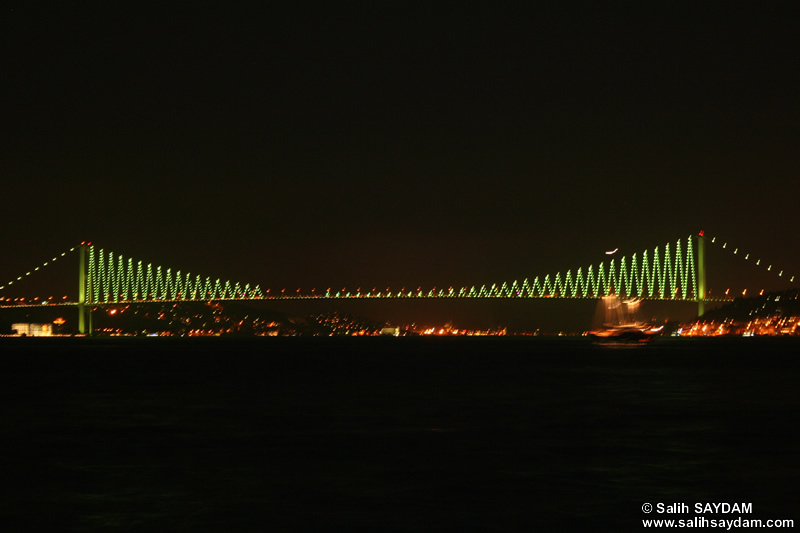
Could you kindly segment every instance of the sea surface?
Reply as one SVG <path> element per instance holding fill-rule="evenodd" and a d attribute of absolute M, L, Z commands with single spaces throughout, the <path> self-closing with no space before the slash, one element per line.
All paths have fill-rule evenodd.
<path fill-rule="evenodd" d="M 660 339 L 651 346 L 619 349 L 595 346 L 586 338 L 276 338 L 237 339 L 91 338 L 11 339 L 0 339 L 0 451 L 5 495 L 0 502 L 0 524 L 13 531 L 642 531 L 643 503 L 752 502 L 755 517 L 798 519 L 800 338 Z"/>

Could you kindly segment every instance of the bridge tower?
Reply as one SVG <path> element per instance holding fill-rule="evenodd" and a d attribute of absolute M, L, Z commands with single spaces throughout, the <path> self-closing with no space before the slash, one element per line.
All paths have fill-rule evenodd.
<path fill-rule="evenodd" d="M 698 316 L 702 316 L 704 313 L 704 302 L 706 295 L 706 275 L 705 270 L 704 247 L 705 239 L 701 230 L 697 237 L 698 263 L 698 283 L 697 290 L 698 312 Z"/>
<path fill-rule="evenodd" d="M 78 247 L 79 265 L 78 311 L 78 330 L 80 334 L 92 335 L 91 304 L 86 302 L 91 299 L 91 279 L 89 275 L 88 265 L 89 245 L 84 242 Z"/>

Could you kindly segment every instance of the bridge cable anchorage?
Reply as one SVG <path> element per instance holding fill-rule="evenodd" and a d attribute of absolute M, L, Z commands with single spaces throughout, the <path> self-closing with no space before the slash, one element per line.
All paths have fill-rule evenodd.
<path fill-rule="evenodd" d="M 52 257 L 51 259 L 44 261 L 32 269 L 12 280 L 0 286 L 0 292 L 12 286 L 15 282 L 19 282 L 44 268 L 53 264 L 60 258 L 64 257 L 68 254 L 75 251 L 78 247 L 73 247 L 65 251 Z M 4 300 L 0 297 L 0 301 Z"/>
<path fill-rule="evenodd" d="M 118 255 L 113 252 L 89 246 L 88 253 L 86 284 L 87 303 L 94 304 L 165 301 L 253 300 L 265 298 L 264 294 L 259 285 L 244 284 L 218 279 L 212 282 L 210 277 L 202 278 L 201 276 L 152 265 Z"/>
<path fill-rule="evenodd" d="M 778 277 L 783 277 L 785 272 L 791 284 L 795 282 L 796 275 L 790 275 L 783 269 L 776 268 Z M 751 254 L 746 252 L 742 252 L 744 255 L 743 261 L 749 261 Z M 773 271 L 773 264 L 767 263 L 766 271 L 770 272 Z M 739 247 L 734 247 L 733 255 L 739 255 L 741 248 Z M 763 259 L 759 258 L 755 260 L 754 266 L 761 266 L 762 260 Z M 719 246 L 716 241 L 716 237 L 711 237 L 708 242 Z M 721 249 L 727 249 L 729 243 L 724 240 Z"/>

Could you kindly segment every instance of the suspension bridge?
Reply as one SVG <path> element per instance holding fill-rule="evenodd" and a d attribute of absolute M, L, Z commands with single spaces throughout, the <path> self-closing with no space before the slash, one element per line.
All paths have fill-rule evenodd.
<path fill-rule="evenodd" d="M 554 298 L 597 299 L 612 295 L 624 298 L 697 302 L 699 315 L 703 315 L 706 302 L 732 301 L 728 296 L 709 298 L 706 290 L 705 243 L 716 243 L 716 239 L 707 237 L 701 232 L 676 241 L 590 266 L 522 280 L 444 289 L 391 290 L 349 291 L 345 288 L 311 293 L 262 290 L 260 286 L 201 276 L 148 263 L 105 250 L 85 242 L 62 253 L 0 287 L 0 308 L 51 305 L 75 306 L 78 310 L 78 331 L 83 334 L 91 334 L 91 311 L 94 307 L 106 305 L 157 302 L 304 299 L 375 299 L 474 298 Z M 76 301 L 31 300 L 4 298 L 3 291 L 73 252 L 78 255 L 78 297 Z M 794 282 L 796 276 L 787 276 L 790 282 Z M 761 264 L 761 259 L 754 259 L 756 266 Z M 751 255 L 741 253 L 747 261 Z M 777 276 L 785 276 L 782 269 Z M 732 253 L 740 254 L 737 247 Z"/>

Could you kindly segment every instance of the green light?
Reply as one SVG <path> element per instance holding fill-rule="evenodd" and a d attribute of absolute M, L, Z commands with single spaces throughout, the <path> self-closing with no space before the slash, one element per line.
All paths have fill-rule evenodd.
<path fill-rule="evenodd" d="M 89 247 L 89 270 L 87 278 L 87 286 L 92 288 L 91 293 L 92 303 L 105 303 L 134 300 L 144 301 L 155 300 L 241 299 L 264 297 L 260 287 L 247 284 L 244 288 L 238 283 L 232 285 L 230 281 L 222 282 L 218 279 L 212 284 L 209 277 L 203 281 L 199 275 L 193 279 L 190 273 L 184 274 L 179 270 L 173 273 L 171 268 L 164 269 L 159 265 L 154 270 L 152 264 L 148 262 L 146 272 L 142 261 L 138 261 L 135 267 L 132 259 L 128 258 L 126 262 L 122 256 L 117 256 L 116 262 L 112 251 L 107 254 L 102 250 L 95 252 L 94 247 Z"/>
<path fill-rule="evenodd" d="M 499 285 L 493 284 L 489 289 L 484 285 L 479 290 L 466 288 L 460 292 L 459 296 L 484 298 L 489 297 L 499 297 L 512 298 L 516 297 L 535 298 L 549 297 L 570 298 L 594 298 L 615 294 L 625 297 L 656 297 L 665 299 L 688 298 L 697 292 L 695 260 L 690 236 L 685 245 L 679 240 L 673 249 L 668 243 L 664 248 L 663 258 L 658 246 L 651 253 L 646 250 L 641 255 L 633 254 L 630 258 L 626 256 L 607 264 L 591 265 L 587 269 L 579 268 L 574 275 L 571 269 L 564 276 L 559 272 L 553 276 L 535 277 L 532 282 L 525 278 L 521 284 L 516 280 L 509 285 L 506 281 Z M 439 296 L 451 296 L 440 291 Z M 430 292 L 428 296 L 438 296 Z"/>
<path fill-rule="evenodd" d="M 344 289 L 334 295 L 328 290 L 324 297 L 402 298 L 406 297 L 429 298 L 538 298 L 547 297 L 570 298 L 594 298 L 614 294 L 624 297 L 644 297 L 664 299 L 696 299 L 700 297 L 692 237 L 685 242 L 680 241 L 650 250 L 584 268 L 534 278 L 497 284 L 441 289 L 434 288 L 425 293 L 420 286 L 416 291 L 399 290 L 395 295 L 388 287 L 385 292 L 375 290 L 364 294 L 359 290 L 354 295 Z M 146 270 L 142 261 L 136 262 L 88 245 L 88 270 L 85 280 L 86 303 L 106 303 L 136 300 L 176 300 L 241 299 L 264 297 L 261 287 L 201 277 L 148 264 Z M 57 260 L 58 255 L 31 270 L 0 287 L 4 289 Z M 767 272 L 772 270 L 773 265 L 768 265 Z M 739 248 L 734 248 L 733 253 L 738 254 Z M 784 271 L 780 270 L 778 276 L 782 277 Z M 304 297 L 298 293 L 292 297 Z M 750 254 L 744 254 L 747 261 Z"/>

